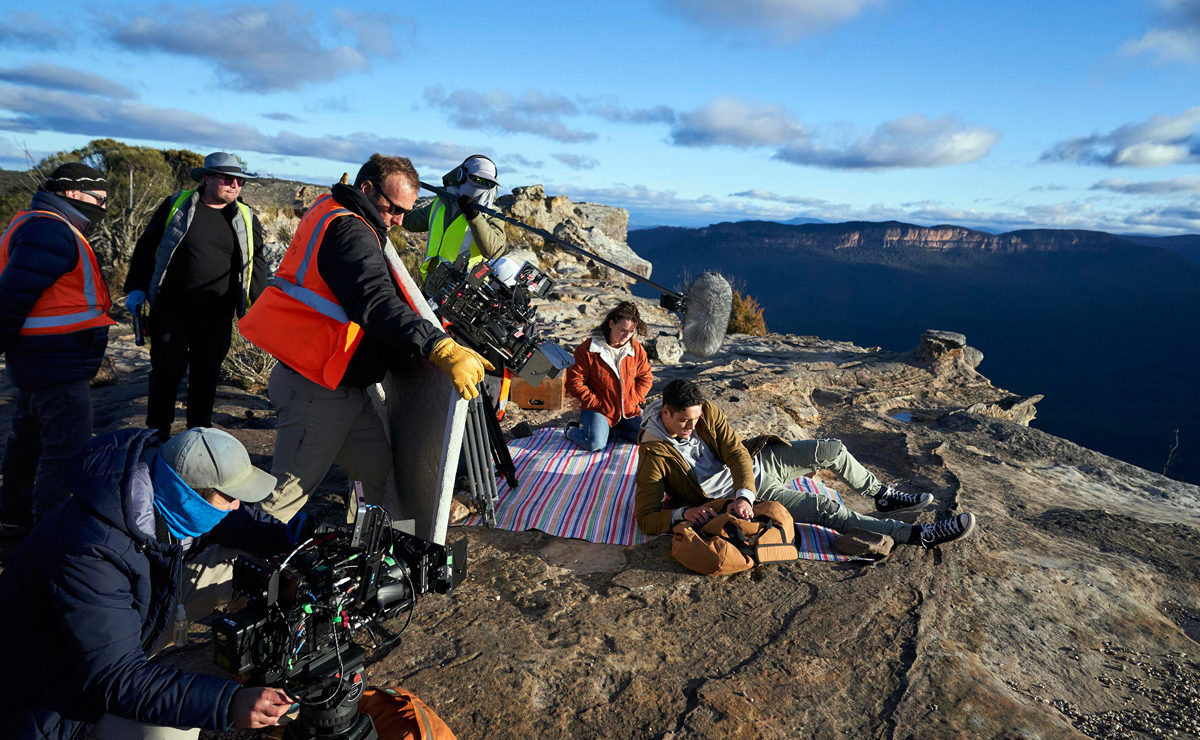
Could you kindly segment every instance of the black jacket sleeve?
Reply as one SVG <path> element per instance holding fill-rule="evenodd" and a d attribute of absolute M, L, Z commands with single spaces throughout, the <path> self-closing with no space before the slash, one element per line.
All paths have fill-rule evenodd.
<path fill-rule="evenodd" d="M 123 289 L 127 295 L 134 290 L 149 292 L 149 283 L 153 273 L 157 249 L 164 232 L 168 213 L 174 196 L 169 196 L 155 212 L 135 245 Z"/>
<path fill-rule="evenodd" d="M 268 265 L 265 252 L 265 245 L 262 225 L 257 215 L 252 213 L 253 264 L 249 292 L 250 301 L 254 302 L 266 287 L 269 276 Z"/>
<path fill-rule="evenodd" d="M 399 293 L 391 276 L 374 232 L 358 218 L 337 218 L 326 232 L 318 256 L 318 268 L 322 277 L 351 320 L 361 325 L 372 340 L 413 355 L 428 355 L 435 344 L 449 335 L 412 309 Z"/>
<path fill-rule="evenodd" d="M 75 268 L 79 258 L 77 242 L 69 227 L 55 219 L 35 218 L 20 226 L 10 241 L 9 259 L 0 276 L 0 351 L 6 351 L 15 340 L 26 318 L 41 295 L 63 275 Z"/>

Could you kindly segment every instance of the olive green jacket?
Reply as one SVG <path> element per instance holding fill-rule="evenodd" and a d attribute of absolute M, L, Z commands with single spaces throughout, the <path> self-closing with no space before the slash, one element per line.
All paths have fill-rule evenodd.
<path fill-rule="evenodd" d="M 639 436 L 638 463 L 636 479 L 635 516 L 639 527 L 645 534 L 654 535 L 670 532 L 672 524 L 672 510 L 681 506 L 709 506 L 719 511 L 727 505 L 730 499 L 710 499 L 705 496 L 700 484 L 691 473 L 690 468 L 668 440 L 647 439 L 644 428 Z M 768 443 L 783 440 L 772 435 L 757 436 L 743 443 L 721 411 L 709 401 L 703 401 L 702 414 L 694 431 L 731 470 L 734 491 L 743 488 L 756 492 L 752 458 Z"/>

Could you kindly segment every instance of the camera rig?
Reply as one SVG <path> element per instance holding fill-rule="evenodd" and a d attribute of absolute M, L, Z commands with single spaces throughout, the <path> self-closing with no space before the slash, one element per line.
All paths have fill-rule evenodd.
<path fill-rule="evenodd" d="M 531 304 L 533 299 L 546 297 L 554 284 L 550 277 L 528 261 L 521 267 L 512 286 L 499 279 L 485 261 L 467 268 L 468 251 L 464 250 L 455 262 L 439 261 L 430 272 L 423 289 L 434 312 L 447 324 L 447 330 L 453 337 L 481 353 L 496 367 L 506 367 L 536 387 L 544 377 L 553 377 L 573 363 L 573 356 L 552 342 L 541 340 L 535 318 L 537 308 Z"/>
<path fill-rule="evenodd" d="M 233 589 L 248 598 L 248 606 L 234 613 L 222 613 L 213 623 L 215 665 L 245 679 L 247 685 L 280 687 L 300 700 L 300 717 L 286 728 L 284 739 L 337 738 L 346 740 L 376 737 L 370 718 L 357 712 L 357 702 L 365 688 L 361 674 L 367 652 L 352 639 L 361 627 L 377 645 L 378 622 L 407 612 L 409 621 L 419 596 L 431 591 L 446 594 L 462 581 L 466 568 L 465 539 L 448 548 L 394 529 L 385 509 L 366 505 L 361 496 L 354 526 L 315 536 L 282 558 L 259 559 L 241 554 L 234 564 Z M 399 633 L 384 642 L 393 645 Z"/>

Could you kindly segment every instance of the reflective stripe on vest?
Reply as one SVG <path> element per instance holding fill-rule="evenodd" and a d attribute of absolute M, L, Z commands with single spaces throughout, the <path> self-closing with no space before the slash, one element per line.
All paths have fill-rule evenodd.
<path fill-rule="evenodd" d="M 439 196 L 432 203 L 429 219 L 430 231 L 427 247 L 426 259 L 422 262 L 420 269 L 423 279 L 438 259 L 454 262 L 463 249 L 470 249 L 469 268 L 483 260 L 482 253 L 476 244 L 466 216 L 460 212 L 447 228 L 443 225 L 443 213 L 447 207 Z"/>
<path fill-rule="evenodd" d="M 66 224 L 75 238 L 78 251 L 78 260 L 74 269 L 62 275 L 38 298 L 19 331 L 20 335 L 47 335 L 71 333 L 85 329 L 112 325 L 117 323 L 107 315 L 111 302 L 107 286 L 93 251 L 83 234 L 61 215 L 50 211 L 20 211 L 0 239 L 0 272 L 7 267 L 11 239 L 20 226 L 36 218 L 52 218 Z"/>
<path fill-rule="evenodd" d="M 360 325 L 351 321 L 316 268 L 316 261 L 323 238 L 329 226 L 335 219 L 348 216 L 360 219 L 370 228 L 365 219 L 340 205 L 328 194 L 316 201 L 302 219 L 278 269 L 267 288 L 239 322 L 239 329 L 245 338 L 263 349 L 307 379 L 329 389 L 336 389 L 363 335 Z"/>

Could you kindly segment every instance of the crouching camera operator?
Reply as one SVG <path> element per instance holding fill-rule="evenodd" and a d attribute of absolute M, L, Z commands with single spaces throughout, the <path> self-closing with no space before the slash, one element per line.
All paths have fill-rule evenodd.
<path fill-rule="evenodd" d="M 0 578 L 0 631 L 6 644 L 0 652 L 0 738 L 197 738 L 200 729 L 260 728 L 275 725 L 294 702 L 282 689 L 247 686 L 218 677 L 191 673 L 155 662 L 149 657 L 176 616 L 177 606 L 219 590 L 233 571 L 226 546 L 268 555 L 292 549 L 309 528 L 300 516 L 285 525 L 254 508 L 240 505 L 263 500 L 275 488 L 275 477 L 252 466 L 245 448 L 233 436 L 212 428 L 193 428 L 160 445 L 155 431 L 127 429 L 99 436 L 83 447 L 67 476 L 73 496 L 46 517 L 11 556 Z"/>

